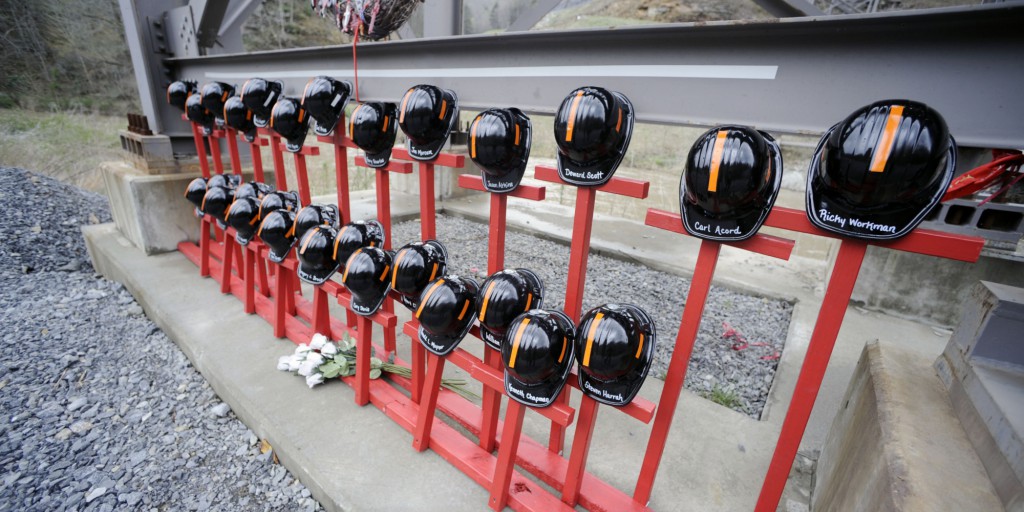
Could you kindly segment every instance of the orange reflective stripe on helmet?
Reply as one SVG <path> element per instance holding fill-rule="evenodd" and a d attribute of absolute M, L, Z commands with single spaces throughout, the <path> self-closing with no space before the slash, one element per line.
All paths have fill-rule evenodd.
<path fill-rule="evenodd" d="M 247 79 L 244 83 L 242 87 L 240 95 L 240 99 L 244 100 L 244 93 L 247 88 L 248 84 L 250 83 L 252 79 Z"/>
<path fill-rule="evenodd" d="M 529 311 L 532 303 L 532 297 L 533 299 L 532 293 L 528 293 L 527 298 L 527 299 L 524 311 Z"/>
<path fill-rule="evenodd" d="M 446 113 L 447 109 L 447 102 L 446 100 L 442 100 L 442 104 L 440 113 L 439 115 L 439 119 L 443 119 Z"/>
<path fill-rule="evenodd" d="M 436 276 L 438 269 L 438 264 L 436 261 L 433 265 L 432 271 L 430 277 L 427 282 L 432 281 L 433 281 Z"/>
<path fill-rule="evenodd" d="M 883 134 L 875 150 L 869 170 L 871 172 L 883 172 L 893 147 L 897 131 L 901 121 L 904 108 L 902 105 L 893 105 L 890 109 Z"/>
<path fill-rule="evenodd" d="M 480 119 L 478 116 L 474 121 L 471 130 L 471 158 L 476 158 L 476 138 L 477 130 L 479 123 Z"/>
<path fill-rule="evenodd" d="M 390 266 L 386 265 L 379 279 L 382 282 L 386 279 Z"/>
<path fill-rule="evenodd" d="M 346 268 L 342 278 L 343 283 L 347 281 L 347 276 L 351 266 L 347 265 L 346 264 Z M 361 248 L 353 252 L 350 256 L 350 258 L 361 252 Z"/>
<path fill-rule="evenodd" d="M 304 239 L 300 249 L 298 253 L 300 254 L 304 254 L 306 249 L 311 241 L 313 237 L 315 230 L 311 230 L 304 234 Z"/>
<path fill-rule="evenodd" d="M 436 290 L 444 283 L 444 279 L 440 279 L 430 288 L 426 294 L 421 302 L 419 307 L 416 312 L 415 316 L 418 318 L 420 317 L 422 310 L 429 299 Z"/>
<path fill-rule="evenodd" d="M 336 260 L 337 256 L 338 246 L 343 234 L 350 226 L 345 226 L 338 235 L 335 239 L 333 251 L 332 258 Z"/>
<path fill-rule="evenodd" d="M 286 234 L 285 236 L 288 237 L 292 237 L 296 234 L 295 233 L 296 222 L 293 221 L 292 225 L 289 230 Z M 302 211 L 306 207 L 301 207 L 296 215 L 295 220 L 297 220 Z"/>
<path fill-rule="evenodd" d="M 514 145 L 518 146 L 520 143 L 520 127 L 518 123 L 516 123 L 515 126 L 515 138 Z"/>
<path fill-rule="evenodd" d="M 489 302 L 489 299 L 493 290 L 497 283 L 497 280 L 491 282 L 486 291 L 484 295 L 484 300 L 478 317 L 481 322 L 483 322 Z"/>
<path fill-rule="evenodd" d="M 359 104 L 353 112 L 350 119 L 349 128 L 349 134 L 351 135 L 354 131 L 354 122 L 356 118 L 356 116 L 359 111 L 363 106 L 362 104 Z"/>
<path fill-rule="evenodd" d="M 622 117 L 623 113 L 622 108 L 618 108 L 618 117 L 615 130 L 618 132 L 620 131 L 622 122 Z"/>
<path fill-rule="evenodd" d="M 563 336 L 563 340 L 562 347 L 558 360 L 558 364 L 563 362 L 566 351 L 567 345 L 568 345 L 567 336 Z"/>
<path fill-rule="evenodd" d="M 713 148 L 711 158 L 711 165 L 708 186 L 708 192 L 716 192 L 720 166 L 724 151 L 724 147 L 728 134 L 728 130 L 719 130 Z"/>
<path fill-rule="evenodd" d="M 408 251 L 409 250 L 403 250 L 398 253 L 398 256 L 395 262 L 396 271 L 392 274 L 392 288 L 397 288 L 397 279 L 398 275 L 397 270 L 399 267 L 402 260 Z"/>
<path fill-rule="evenodd" d="M 389 124 L 389 116 L 385 115 L 384 120 L 384 122 L 382 128 L 382 132 L 386 132 L 388 128 Z"/>
<path fill-rule="evenodd" d="M 566 142 L 572 142 L 573 131 L 578 108 L 582 98 L 584 91 L 580 90 L 575 97 L 571 106 L 566 132 Z"/>
<path fill-rule="evenodd" d="M 640 333 L 639 345 L 636 353 L 635 356 L 636 359 L 639 359 L 644 345 L 644 334 Z"/>
<path fill-rule="evenodd" d="M 463 319 L 468 310 L 471 300 L 467 299 L 457 319 L 460 321 Z"/>
<path fill-rule="evenodd" d="M 298 120 L 300 123 L 303 122 L 305 114 L 305 109 L 300 107 L 299 112 Z"/>
<path fill-rule="evenodd" d="M 308 91 L 308 89 L 312 83 L 313 80 L 310 80 L 306 85 L 300 101 L 300 105 L 304 106 L 304 104 Z"/>
<path fill-rule="evenodd" d="M 520 345 L 522 337 L 526 328 L 530 322 L 530 318 L 525 318 L 521 324 L 515 336 L 510 357 L 509 368 L 514 368 L 517 357 L 518 349 Z"/>
<path fill-rule="evenodd" d="M 604 317 L 604 313 L 597 313 L 595 316 L 588 333 L 583 362 L 583 366 L 589 366 L 590 358 L 595 335 L 598 327 Z"/>
<path fill-rule="evenodd" d="M 400 111 L 400 117 L 399 121 L 400 123 L 404 122 L 405 113 L 406 107 L 408 100 L 414 89 L 409 89 L 403 98 Z"/>

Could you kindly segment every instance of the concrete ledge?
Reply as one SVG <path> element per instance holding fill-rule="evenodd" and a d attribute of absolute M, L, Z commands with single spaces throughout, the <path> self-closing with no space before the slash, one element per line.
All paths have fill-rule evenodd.
<path fill-rule="evenodd" d="M 418 453 L 411 449 L 411 436 L 374 407 L 356 407 L 351 388 L 336 382 L 310 390 L 302 379 L 275 369 L 277 357 L 293 352 L 294 344 L 274 338 L 269 327 L 260 317 L 245 315 L 235 297 L 221 295 L 216 281 L 199 279 L 196 267 L 177 252 L 147 257 L 110 224 L 83 227 L 88 248 L 98 272 L 125 285 L 155 322 L 173 339 L 223 400 L 231 406 L 237 416 L 259 436 L 270 441 L 282 463 L 305 484 L 326 510 L 367 511 L 379 510 L 440 511 L 478 511 L 486 507 L 488 493 L 432 451 Z"/>
<path fill-rule="evenodd" d="M 852 378 L 843 405 L 835 419 L 819 458 L 813 503 L 814 510 L 896 511 L 917 510 L 995 511 L 1003 507 L 979 459 L 961 426 L 927 357 L 875 341 L 866 346 Z"/>

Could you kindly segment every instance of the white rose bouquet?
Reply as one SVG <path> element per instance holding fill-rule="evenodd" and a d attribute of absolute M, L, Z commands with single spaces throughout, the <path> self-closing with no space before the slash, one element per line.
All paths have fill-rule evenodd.
<path fill-rule="evenodd" d="M 315 333 L 308 344 L 299 344 L 292 355 L 279 357 L 277 370 L 292 372 L 306 379 L 306 383 L 311 389 L 329 379 L 352 376 L 356 374 L 356 342 L 347 336 L 334 343 L 321 333 Z M 377 380 L 384 372 L 410 378 L 412 373 L 410 368 L 393 364 L 395 355 L 391 354 L 386 362 L 376 357 L 371 346 L 370 370 L 369 377 Z M 478 395 L 464 388 L 468 381 L 461 379 L 444 378 L 442 382 L 442 386 L 468 399 L 479 399 Z"/>

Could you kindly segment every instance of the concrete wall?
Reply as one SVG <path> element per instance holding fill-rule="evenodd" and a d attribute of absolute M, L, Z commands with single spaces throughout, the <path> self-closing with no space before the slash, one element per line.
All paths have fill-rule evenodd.
<path fill-rule="evenodd" d="M 866 345 L 853 375 L 844 400 L 825 441 L 818 463 L 812 503 L 813 511 L 997 511 L 1004 510 L 989 477 L 960 424 L 942 384 L 932 368 L 930 355 L 875 341 Z"/>
<path fill-rule="evenodd" d="M 852 299 L 870 309 L 883 310 L 890 314 L 904 315 L 948 326 L 954 325 L 959 321 L 963 303 L 979 280 L 990 281 L 1024 288 L 1024 262 L 982 256 L 977 263 L 972 264 L 874 247 L 869 247 Z"/>

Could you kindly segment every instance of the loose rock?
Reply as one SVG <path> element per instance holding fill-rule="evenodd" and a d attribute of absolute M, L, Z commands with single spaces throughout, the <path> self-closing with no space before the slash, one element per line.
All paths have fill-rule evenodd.
<path fill-rule="evenodd" d="M 23 170 L 0 167 L 0 282 L 0 468 L 0 510 L 184 510 L 188 504 L 205 505 L 203 509 L 233 511 L 303 509 L 297 497 L 286 500 L 231 487 L 228 482 L 253 482 L 258 489 L 284 489 L 292 478 L 274 484 L 275 472 L 287 470 L 261 459 L 258 445 L 250 444 L 251 430 L 225 411 L 223 417 L 212 417 L 209 411 L 222 402 L 172 341 L 144 315 L 140 306 L 122 286 L 94 275 L 78 224 L 110 221 L 106 199 Z"/>

